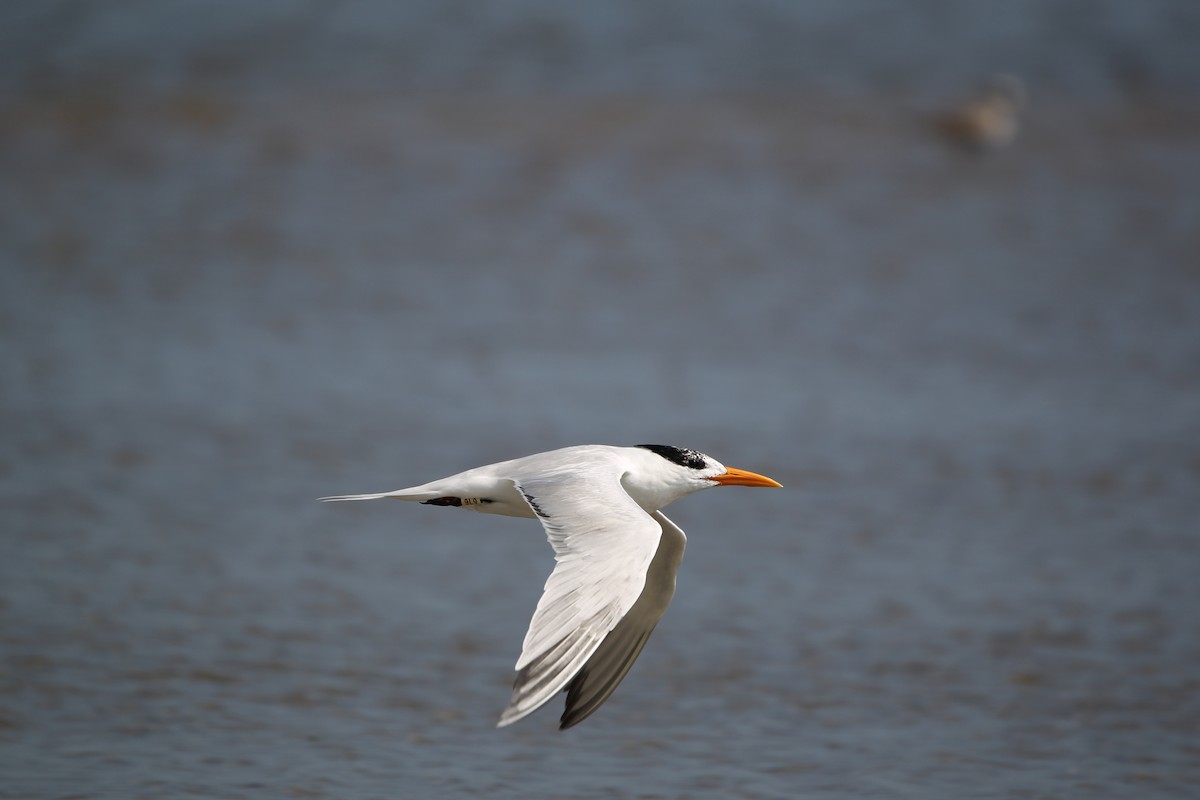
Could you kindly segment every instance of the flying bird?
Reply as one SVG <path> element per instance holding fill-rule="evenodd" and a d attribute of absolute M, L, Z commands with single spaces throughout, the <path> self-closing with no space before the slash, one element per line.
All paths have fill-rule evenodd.
<path fill-rule="evenodd" d="M 501 515 L 539 519 L 557 557 L 524 639 L 511 700 L 499 719 L 500 728 L 524 718 L 564 690 L 567 694 L 560 730 L 578 724 L 604 703 L 623 679 L 671 601 L 686 540 L 685 533 L 660 511 L 664 506 L 693 492 L 716 486 L 781 487 L 776 481 L 756 473 L 730 468 L 695 450 L 663 445 L 613 446 L 584 444 L 475 468 L 418 486 L 382 493 L 325 497 L 325 501 L 399 499 Z"/>

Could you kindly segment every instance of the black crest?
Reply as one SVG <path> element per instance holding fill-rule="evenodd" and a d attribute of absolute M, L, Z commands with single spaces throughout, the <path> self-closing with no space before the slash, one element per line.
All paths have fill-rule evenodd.
<path fill-rule="evenodd" d="M 698 470 L 705 469 L 707 465 L 704 455 L 695 450 L 666 445 L 642 444 L 636 446 L 651 451 L 671 462 L 684 467 Z"/>

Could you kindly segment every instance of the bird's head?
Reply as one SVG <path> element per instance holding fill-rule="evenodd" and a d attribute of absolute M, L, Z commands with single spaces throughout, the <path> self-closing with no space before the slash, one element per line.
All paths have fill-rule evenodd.
<path fill-rule="evenodd" d="M 766 487 L 782 487 L 779 483 L 765 476 L 744 470 L 728 468 L 713 458 L 695 450 L 667 445 L 642 444 L 637 446 L 660 457 L 665 463 L 661 464 L 666 481 L 681 489 L 679 496 L 707 488 L 732 485 Z"/>

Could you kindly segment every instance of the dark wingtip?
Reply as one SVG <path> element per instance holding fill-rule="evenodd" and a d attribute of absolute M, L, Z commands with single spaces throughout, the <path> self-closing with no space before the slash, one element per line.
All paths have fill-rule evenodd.
<path fill-rule="evenodd" d="M 563 731 L 583 721 L 595 708 L 588 709 L 585 713 L 578 703 L 578 695 L 581 684 L 585 679 L 587 674 L 587 665 L 564 687 L 563 691 L 567 696 L 564 711 L 560 718 L 559 730 Z"/>
<path fill-rule="evenodd" d="M 564 731 L 578 724 L 588 717 L 595 709 L 593 708 L 582 714 L 573 709 L 567 709 L 560 718 L 559 730 Z"/>

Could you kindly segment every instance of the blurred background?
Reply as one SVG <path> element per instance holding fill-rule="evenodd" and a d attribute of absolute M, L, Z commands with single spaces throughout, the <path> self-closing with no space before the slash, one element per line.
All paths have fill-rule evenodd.
<path fill-rule="evenodd" d="M 454 2 L 117 0 L 109 2 L 6 2 L 0 22 L 0 797 L 1196 797 L 1200 783 L 1200 10 L 1191 0 L 971 2 Z M 320 506 L 318 495 L 393 489 L 527 453 L 584 442 L 682 444 L 781 480 L 785 492 L 705 492 L 670 512 L 691 537 L 674 605 L 626 682 L 591 720 L 559 735 L 559 704 L 497 732 L 523 633 L 553 559 L 536 524 L 403 504 Z"/>

